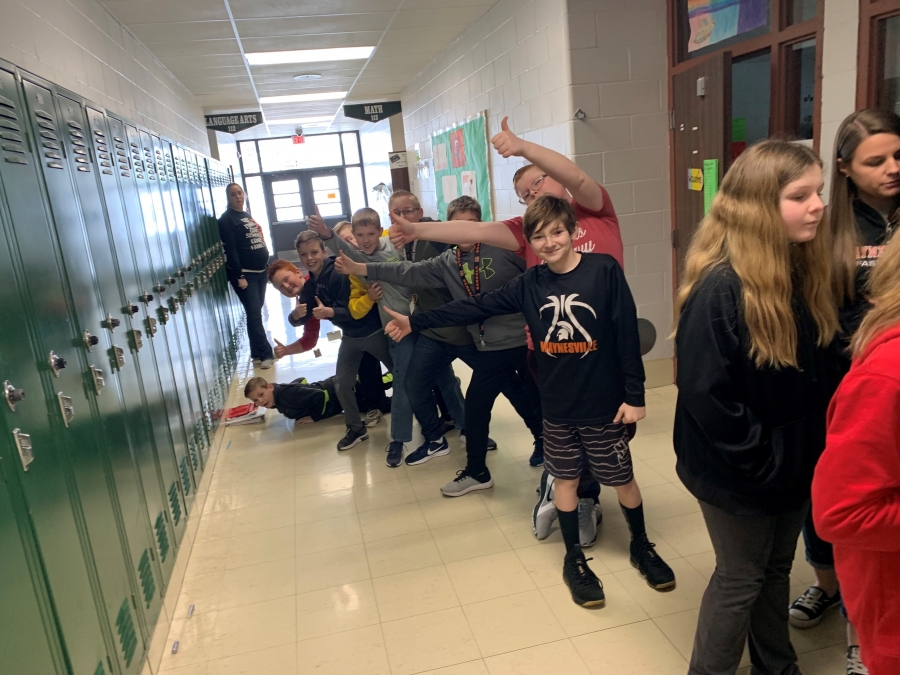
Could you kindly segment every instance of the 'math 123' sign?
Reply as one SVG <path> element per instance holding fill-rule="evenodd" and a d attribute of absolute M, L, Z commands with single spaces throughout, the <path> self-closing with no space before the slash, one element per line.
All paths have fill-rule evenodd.
<path fill-rule="evenodd" d="M 262 116 L 260 111 L 250 112 L 236 113 L 221 115 L 209 115 L 205 116 L 206 124 L 207 129 L 229 133 L 237 133 L 255 126 L 262 123 Z"/>
<path fill-rule="evenodd" d="M 364 104 L 343 105 L 343 113 L 345 117 L 370 122 L 376 122 L 400 113 L 402 109 L 400 101 L 394 101 L 390 102 L 384 102 Z"/>

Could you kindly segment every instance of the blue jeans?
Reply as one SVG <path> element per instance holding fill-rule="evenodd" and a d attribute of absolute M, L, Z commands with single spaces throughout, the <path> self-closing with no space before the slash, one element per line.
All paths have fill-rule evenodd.
<path fill-rule="evenodd" d="M 392 440 L 407 443 L 412 441 L 412 426 L 414 405 L 430 406 L 431 412 L 437 420 L 436 404 L 431 390 L 435 384 L 439 387 L 454 421 L 465 419 L 465 410 L 461 392 L 452 368 L 448 365 L 438 370 L 430 381 L 427 393 L 418 400 L 412 394 L 409 384 L 413 371 L 418 372 L 421 365 L 418 359 L 417 342 L 427 338 L 413 332 L 398 343 L 390 340 L 390 351 L 393 362 L 393 392 L 391 408 L 391 432 Z M 415 369 L 411 367 L 415 356 Z"/>
<path fill-rule="evenodd" d="M 262 309 L 264 304 L 267 285 L 267 272 L 251 273 L 247 271 L 244 275 L 248 284 L 247 288 L 241 290 L 235 281 L 232 285 L 245 310 L 247 318 L 247 332 L 250 345 L 251 358 L 262 360 L 274 358 L 273 349 L 268 340 L 262 318 Z"/>

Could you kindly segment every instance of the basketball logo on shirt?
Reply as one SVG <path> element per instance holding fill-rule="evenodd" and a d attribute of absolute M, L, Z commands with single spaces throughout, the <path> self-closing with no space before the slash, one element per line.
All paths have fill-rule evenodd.
<path fill-rule="evenodd" d="M 597 350 L 597 341 L 593 339 L 576 317 L 574 312 L 575 308 L 581 308 L 590 313 L 596 320 L 597 314 L 589 304 L 577 300 L 579 293 L 568 295 L 548 296 L 548 303 L 540 308 L 541 315 L 547 309 L 554 310 L 551 324 L 544 339 L 540 344 L 541 352 L 554 357 L 558 354 L 582 354 L 582 359 L 590 352 Z"/>
<path fill-rule="evenodd" d="M 884 244 L 877 246 L 863 246 L 857 247 L 856 256 L 857 267 L 874 267 L 885 248 Z"/>

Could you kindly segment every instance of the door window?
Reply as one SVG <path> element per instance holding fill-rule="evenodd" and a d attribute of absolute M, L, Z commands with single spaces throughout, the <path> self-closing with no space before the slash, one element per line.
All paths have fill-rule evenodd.
<path fill-rule="evenodd" d="M 314 202 L 318 208 L 320 213 L 324 217 L 334 217 L 344 215 L 339 180 L 337 175 L 330 175 L 326 176 L 315 176 L 311 178 L 313 192 Z"/>
<path fill-rule="evenodd" d="M 769 123 L 771 108 L 771 54 L 768 52 L 733 62 L 732 67 L 732 145 L 731 150 L 732 160 L 739 156 L 748 146 L 769 136 Z"/>
<path fill-rule="evenodd" d="M 880 106 L 900 114 L 900 16 L 894 16 L 883 20 L 884 49 L 883 74 L 880 84 L 880 90 L 878 98 Z"/>
<path fill-rule="evenodd" d="M 302 199 L 300 187 L 300 181 L 296 179 L 273 181 L 271 185 L 272 189 L 273 200 L 276 212 L 276 220 L 280 222 L 301 220 L 305 218 L 302 206 Z"/>
<path fill-rule="evenodd" d="M 786 103 L 786 130 L 794 140 L 810 141 L 813 139 L 814 121 L 816 50 L 816 40 L 812 39 L 787 46 L 786 53 L 787 96 Z"/>

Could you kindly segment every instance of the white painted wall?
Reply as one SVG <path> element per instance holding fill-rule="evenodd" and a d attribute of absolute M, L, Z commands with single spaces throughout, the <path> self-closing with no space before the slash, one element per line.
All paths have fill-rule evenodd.
<path fill-rule="evenodd" d="M 826 170 L 830 172 L 834 149 L 834 141 L 839 126 L 845 117 L 856 109 L 856 96 L 858 57 L 859 2 L 845 0 L 825 0 L 823 46 L 820 154 L 826 164 Z M 830 189 L 830 180 L 826 176 L 826 194 Z"/>
<path fill-rule="evenodd" d="M 649 361 L 673 356 L 673 345 L 663 337 L 669 333 L 672 321 L 672 253 L 670 233 L 668 118 L 667 111 L 666 0 L 631 0 L 624 4 L 618 0 L 568 0 L 568 24 L 572 85 L 569 89 L 572 110 L 582 109 L 587 115 L 586 120 L 569 122 L 572 138 L 571 153 L 574 160 L 607 188 L 620 220 L 625 256 L 625 272 L 638 308 L 638 316 L 652 321 L 658 332 L 657 346 L 645 357 Z"/>
<path fill-rule="evenodd" d="M 487 110 L 488 137 L 497 132 L 504 116 L 509 116 L 511 128 L 521 136 L 570 155 L 570 130 L 567 124 L 572 112 L 568 88 L 570 81 L 565 0 L 500 0 L 420 73 L 412 81 L 401 94 L 406 145 L 409 153 L 411 188 L 420 197 L 427 216 L 437 216 L 433 177 L 419 181 L 416 175 L 414 146 L 418 144 L 422 158 L 431 158 L 430 135 L 483 110 Z M 512 187 L 512 175 L 525 161 L 515 158 L 504 160 L 491 150 L 490 157 L 494 214 L 496 218 L 504 219 L 524 213 Z"/>
<path fill-rule="evenodd" d="M 97 0 L 1 0 L 0 5 L 0 57 L 24 69 L 72 91 L 180 143 L 206 154 L 209 149 L 202 108 L 186 88 L 126 29 Z"/>
<path fill-rule="evenodd" d="M 369 206 L 381 214 L 383 228 L 390 228 L 387 201 L 380 195 L 372 192 L 372 188 L 380 182 L 392 187 L 392 181 L 389 158 L 390 152 L 395 149 L 392 136 L 391 121 L 392 117 L 375 123 L 366 123 L 360 131 L 360 143 L 362 150 L 363 169 L 368 201 Z"/>

